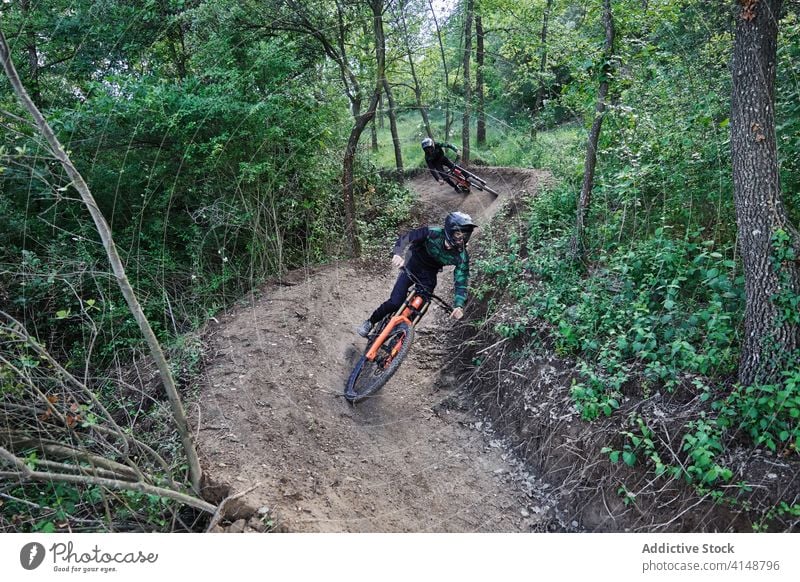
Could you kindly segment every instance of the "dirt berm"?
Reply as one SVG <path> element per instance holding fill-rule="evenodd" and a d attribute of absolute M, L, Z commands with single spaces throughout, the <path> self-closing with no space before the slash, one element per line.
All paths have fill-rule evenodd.
<path fill-rule="evenodd" d="M 279 282 L 268 284 L 209 325 L 204 333 L 205 357 L 195 428 L 205 476 L 206 496 L 217 501 L 227 496 L 242 495 L 228 503 L 222 528 L 311 532 L 502 532 L 565 531 L 580 527 L 571 516 L 560 511 L 551 486 L 529 473 L 488 422 L 474 411 L 456 410 L 447 405 L 457 393 L 451 354 L 444 348 L 447 335 L 467 322 L 455 322 L 433 307 L 420 325 L 410 355 L 390 382 L 372 399 L 353 407 L 342 398 L 344 383 L 364 344 L 354 329 L 388 295 L 396 275 L 389 264 L 387 248 L 387 262 L 379 268 L 353 261 L 293 272 Z M 421 174 L 408 182 L 420 197 L 413 214 L 420 224 L 439 224 L 450 210 L 464 210 L 482 225 L 505 196 L 525 190 L 534 193 L 546 175 L 533 170 L 480 168 L 481 175 L 500 193 L 500 197 L 476 191 L 465 197 Z M 440 273 L 438 294 L 452 298 L 452 266 Z"/>

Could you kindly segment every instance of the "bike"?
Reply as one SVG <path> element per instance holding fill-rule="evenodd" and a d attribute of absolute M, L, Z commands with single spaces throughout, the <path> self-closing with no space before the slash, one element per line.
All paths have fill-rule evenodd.
<path fill-rule="evenodd" d="M 463 173 L 460 167 L 458 166 L 452 168 L 445 167 L 445 173 L 455 184 L 457 190 L 462 193 L 469 194 L 471 190 L 471 185 L 469 181 Z"/>
<path fill-rule="evenodd" d="M 404 302 L 393 315 L 388 315 L 375 326 L 367 338 L 367 346 L 364 353 L 352 371 L 347 382 L 344 395 L 347 401 L 353 404 L 360 402 L 380 390 L 397 370 L 408 354 L 415 336 L 415 328 L 430 306 L 431 301 L 435 301 L 449 312 L 453 311 L 452 307 L 441 298 L 430 292 L 407 271 L 406 272 L 414 282 Z"/>
<path fill-rule="evenodd" d="M 469 194 L 472 186 L 481 191 L 485 190 L 498 197 L 499 193 L 487 185 L 485 180 L 473 173 L 456 164 L 452 168 L 445 166 L 445 173 L 455 182 L 457 188 L 461 193 Z"/>

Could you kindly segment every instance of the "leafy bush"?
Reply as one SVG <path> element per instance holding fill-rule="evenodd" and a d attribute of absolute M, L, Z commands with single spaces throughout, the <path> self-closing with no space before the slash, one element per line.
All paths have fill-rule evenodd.
<path fill-rule="evenodd" d="M 744 431 L 756 446 L 763 446 L 773 451 L 796 451 L 800 437 L 800 370 L 795 369 L 783 371 L 784 381 L 780 384 L 737 386 L 727 398 L 715 403 L 715 407 L 719 412 L 718 424 L 724 428 Z"/>

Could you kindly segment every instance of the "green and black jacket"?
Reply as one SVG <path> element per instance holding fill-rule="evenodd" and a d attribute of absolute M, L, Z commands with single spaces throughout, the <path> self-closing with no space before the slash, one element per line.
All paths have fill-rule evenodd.
<path fill-rule="evenodd" d="M 454 265 L 454 286 L 455 292 L 454 307 L 463 307 L 466 302 L 469 276 L 469 256 L 467 250 L 459 251 L 454 248 L 447 250 L 445 246 L 444 228 L 427 226 L 412 230 L 399 237 L 393 250 L 394 254 L 402 256 L 405 248 L 411 245 L 411 255 L 405 267 L 418 277 L 423 273 L 439 273 L 445 265 Z"/>

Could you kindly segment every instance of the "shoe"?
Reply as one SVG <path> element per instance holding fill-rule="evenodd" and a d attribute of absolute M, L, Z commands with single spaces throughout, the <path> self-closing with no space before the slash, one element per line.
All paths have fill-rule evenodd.
<path fill-rule="evenodd" d="M 362 337 L 367 338 L 373 326 L 370 320 L 366 319 L 357 329 L 357 333 Z"/>

